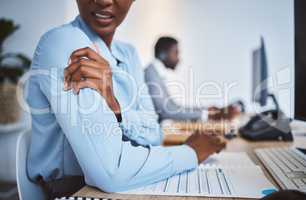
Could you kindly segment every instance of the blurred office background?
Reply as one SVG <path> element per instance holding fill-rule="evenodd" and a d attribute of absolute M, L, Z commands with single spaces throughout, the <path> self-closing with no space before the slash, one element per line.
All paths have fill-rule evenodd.
<path fill-rule="evenodd" d="M 260 43 L 260 36 L 264 37 L 266 43 L 270 78 L 270 83 L 279 100 L 281 107 L 289 116 L 293 116 L 293 111 L 294 37 L 294 0 L 237 0 L 233 1 L 225 0 L 137 0 L 134 4 L 126 22 L 121 26 L 116 38 L 131 43 L 137 48 L 143 63 L 144 67 L 153 59 L 153 47 L 159 36 L 168 35 L 175 37 L 180 41 L 181 61 L 177 76 L 172 79 L 184 84 L 185 90 L 170 89 L 170 93 L 184 98 L 177 98 L 177 102 L 188 105 L 198 104 L 205 105 L 216 104 L 221 106 L 224 102 L 224 96 L 219 96 L 215 93 L 224 92 L 224 84 L 228 86 L 233 84 L 226 101 L 242 99 L 250 111 L 253 107 L 251 101 L 252 59 L 252 50 L 258 47 Z M 31 58 L 41 35 L 51 28 L 73 20 L 78 13 L 75 0 L 0 0 L 0 17 L 11 19 L 20 25 L 20 29 L 5 42 L 4 50 L 8 52 L 22 52 Z M 200 93 L 211 97 L 198 101 L 199 86 L 211 81 L 221 87 L 221 91 L 217 91 L 210 87 L 205 87 Z M 8 164 L 1 164 L 10 169 Z M 0 177 L 4 174 L 0 172 Z"/>
<path fill-rule="evenodd" d="M 277 87 L 277 95 L 281 95 L 280 102 L 281 106 L 286 113 L 291 116 L 292 100 L 293 91 L 291 91 L 294 60 L 294 8 L 292 0 L 237 0 L 233 1 L 223 0 L 157 0 L 151 1 L 137 0 L 134 4 L 128 18 L 116 36 L 118 39 L 132 43 L 138 50 L 144 65 L 148 64 L 153 59 L 153 46 L 159 36 L 164 35 L 170 35 L 179 39 L 182 59 L 178 72 L 178 80 L 182 81 L 187 89 L 183 91 L 172 91 L 173 93 L 181 92 L 185 99 L 180 98 L 176 99 L 185 104 L 193 104 L 198 102 L 194 99 L 201 84 L 206 81 L 213 81 L 219 85 L 226 83 L 234 83 L 228 98 L 233 100 L 240 98 L 250 107 L 251 93 L 252 62 L 251 57 L 252 50 L 258 47 L 261 35 L 265 38 L 267 49 L 269 72 L 273 78 L 274 84 L 282 88 Z M 41 35 L 51 28 L 70 21 L 75 18 L 78 12 L 75 0 L 30 0 L 26 1 L 14 0 L 2 0 L 0 8 L 1 17 L 11 18 L 21 25 L 21 29 L 6 42 L 5 50 L 12 51 L 20 50 L 31 57 Z M 223 103 L 223 99 L 217 97 L 199 101 L 202 105 L 217 104 Z M 207 92 L 202 90 L 202 94 L 212 93 L 211 88 L 206 87 Z"/>

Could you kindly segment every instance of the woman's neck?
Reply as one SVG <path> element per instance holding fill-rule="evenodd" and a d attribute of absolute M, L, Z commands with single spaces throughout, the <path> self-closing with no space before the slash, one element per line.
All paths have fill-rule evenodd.
<path fill-rule="evenodd" d="M 111 33 L 109 34 L 101 36 L 100 34 L 100 38 L 102 39 L 109 49 L 111 48 L 111 44 L 113 40 L 114 34 L 115 33 Z"/>

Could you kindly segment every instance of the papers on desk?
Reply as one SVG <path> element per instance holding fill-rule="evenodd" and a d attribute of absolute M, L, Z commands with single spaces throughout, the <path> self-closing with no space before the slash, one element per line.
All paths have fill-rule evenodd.
<path fill-rule="evenodd" d="M 222 153 L 217 155 L 212 156 L 195 170 L 180 174 L 176 176 L 167 179 L 167 180 L 134 190 L 121 193 L 125 194 L 146 195 L 184 196 L 222 197 L 254 198 L 261 198 L 277 189 L 268 181 L 260 167 L 254 164 L 245 153 Z"/>
<path fill-rule="evenodd" d="M 208 166 L 227 167 L 232 167 L 234 168 L 238 166 L 241 167 L 256 167 L 256 166 L 246 153 L 242 152 L 237 153 L 235 152 L 223 152 L 219 154 L 215 154 L 211 156 L 206 160 L 203 163 L 203 165 Z"/>

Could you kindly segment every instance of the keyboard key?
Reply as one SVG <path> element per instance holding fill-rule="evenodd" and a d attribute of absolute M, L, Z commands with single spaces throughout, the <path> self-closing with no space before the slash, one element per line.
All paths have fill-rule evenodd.
<path fill-rule="evenodd" d="M 301 180 L 303 179 L 293 179 L 293 182 L 300 188 L 306 188 L 306 184 Z"/>
<path fill-rule="evenodd" d="M 296 149 L 286 148 L 272 148 L 268 149 L 257 149 L 256 152 L 259 158 L 264 164 L 272 175 L 276 180 L 281 185 L 283 189 L 296 189 L 302 191 L 306 191 L 306 157 L 300 153 Z"/>
<path fill-rule="evenodd" d="M 285 173 L 289 173 L 289 172 L 293 171 L 293 169 L 291 169 L 295 167 L 289 166 L 288 165 L 287 161 L 282 159 L 283 158 L 279 158 L 282 156 L 280 156 L 276 153 L 273 151 L 267 151 L 266 153 L 270 156 L 270 160 L 271 158 L 275 163 L 277 165 L 281 168 L 281 170 L 285 172 Z"/>
<path fill-rule="evenodd" d="M 306 172 L 296 171 L 294 172 L 288 173 L 287 175 L 290 179 L 294 179 L 298 178 L 299 179 L 306 178 L 306 173 L 305 175 Z"/>
<path fill-rule="evenodd" d="M 257 150 L 256 152 L 259 157 L 263 162 L 268 169 L 272 175 L 272 176 L 276 177 L 277 180 L 280 181 L 280 185 L 284 186 L 283 190 L 284 189 L 297 189 L 296 185 L 291 181 L 281 169 L 281 168 L 277 166 L 272 158 L 272 157 L 268 156 L 270 155 L 268 150 L 266 149 L 262 150 Z"/>
<path fill-rule="evenodd" d="M 305 156 L 300 155 L 300 151 L 299 153 L 298 150 L 294 149 L 289 149 L 287 152 L 293 157 L 300 162 L 306 167 L 306 160 Z"/>
<path fill-rule="evenodd" d="M 289 167 L 292 166 L 291 169 L 294 171 L 306 171 L 306 167 L 302 165 L 303 164 L 298 161 L 300 160 L 298 160 L 292 156 L 290 156 L 290 154 L 286 151 L 284 151 L 280 149 L 276 150 L 280 157 L 281 158 L 283 158 L 283 161 L 284 159 L 287 165 L 288 163 Z"/>

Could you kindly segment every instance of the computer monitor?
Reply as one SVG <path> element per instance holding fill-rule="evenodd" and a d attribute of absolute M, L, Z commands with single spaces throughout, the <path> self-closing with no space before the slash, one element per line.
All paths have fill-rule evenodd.
<path fill-rule="evenodd" d="M 306 25 L 305 27 L 306 19 L 306 0 L 295 0 L 295 118 L 298 120 L 306 121 Z"/>
<path fill-rule="evenodd" d="M 268 79 L 268 68 L 266 52 L 264 38 L 262 37 L 261 36 L 260 47 L 254 50 L 252 55 L 253 57 L 252 84 L 252 101 L 256 103 L 258 103 L 262 106 L 264 106 L 267 104 L 268 92 L 267 77 Z"/>

